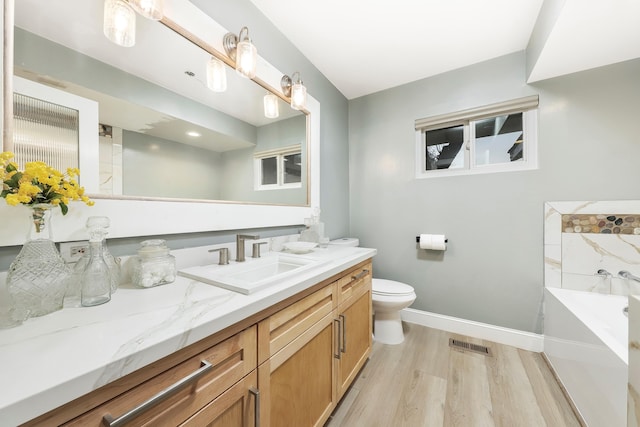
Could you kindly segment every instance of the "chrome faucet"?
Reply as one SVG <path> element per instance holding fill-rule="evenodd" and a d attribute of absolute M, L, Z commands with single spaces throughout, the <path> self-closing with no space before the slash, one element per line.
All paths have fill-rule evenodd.
<path fill-rule="evenodd" d="M 258 235 L 252 235 L 238 234 L 236 237 L 236 262 L 245 262 L 245 245 L 244 247 L 245 240 L 256 240 L 260 238 Z"/>
<path fill-rule="evenodd" d="M 608 270 L 602 269 L 598 269 L 595 275 L 602 276 L 606 278 L 608 277 L 612 277 L 612 274 L 607 271 Z"/>
<path fill-rule="evenodd" d="M 618 276 L 622 278 L 627 279 L 633 280 L 639 282 L 640 282 L 640 277 L 634 275 L 627 271 L 623 270 L 622 270 L 618 272 Z"/>

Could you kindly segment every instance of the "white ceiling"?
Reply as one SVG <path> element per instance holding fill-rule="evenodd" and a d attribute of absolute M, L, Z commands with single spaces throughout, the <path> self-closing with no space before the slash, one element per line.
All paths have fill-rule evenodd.
<path fill-rule="evenodd" d="M 251 0 L 282 32 L 347 98 L 351 99 L 507 54 L 526 49 L 536 24 L 543 0 L 332 0 Z M 538 80 L 633 58 L 640 57 L 640 0 L 544 0 L 555 12 L 551 24 L 542 23 L 552 30 L 545 35 L 542 49 L 528 81 Z"/>

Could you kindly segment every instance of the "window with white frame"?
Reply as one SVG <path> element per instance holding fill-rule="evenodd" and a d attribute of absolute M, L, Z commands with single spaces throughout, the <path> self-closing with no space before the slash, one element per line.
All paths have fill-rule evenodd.
<path fill-rule="evenodd" d="M 301 146 L 300 144 L 278 149 L 259 152 L 254 154 L 255 175 L 255 190 L 272 190 L 277 189 L 300 188 L 302 184 L 302 157 Z"/>
<path fill-rule="evenodd" d="M 468 174 L 526 170 L 537 168 L 537 118 L 538 96 L 537 95 L 448 114 L 415 120 L 416 138 L 416 177 L 421 178 Z"/>

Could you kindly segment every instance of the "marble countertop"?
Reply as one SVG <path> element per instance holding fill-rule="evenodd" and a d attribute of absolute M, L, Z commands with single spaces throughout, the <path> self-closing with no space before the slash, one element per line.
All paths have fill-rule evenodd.
<path fill-rule="evenodd" d="M 330 246 L 325 249 L 318 248 L 304 257 L 314 257 L 324 261 L 319 267 L 290 277 L 277 284 L 252 294 L 245 295 L 181 277 L 171 284 L 147 289 L 121 287 L 107 304 L 89 308 L 67 308 L 42 317 L 30 319 L 20 326 L 0 331 L 0 426 L 13 426 L 27 421 L 196 342 L 375 255 L 377 250 L 367 248 Z M 190 266 L 186 259 L 201 260 L 208 247 L 181 250 L 190 252 L 178 257 L 178 268 Z M 199 256 L 191 256 L 198 251 Z"/>

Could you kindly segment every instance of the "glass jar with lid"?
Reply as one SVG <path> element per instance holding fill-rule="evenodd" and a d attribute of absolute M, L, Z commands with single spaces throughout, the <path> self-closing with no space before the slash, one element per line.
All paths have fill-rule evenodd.
<path fill-rule="evenodd" d="M 133 262 L 132 277 L 132 285 L 139 287 L 146 288 L 171 283 L 175 280 L 176 274 L 176 266 L 175 257 L 169 253 L 169 249 L 166 245 L 165 240 L 157 239 L 142 241 Z"/>

